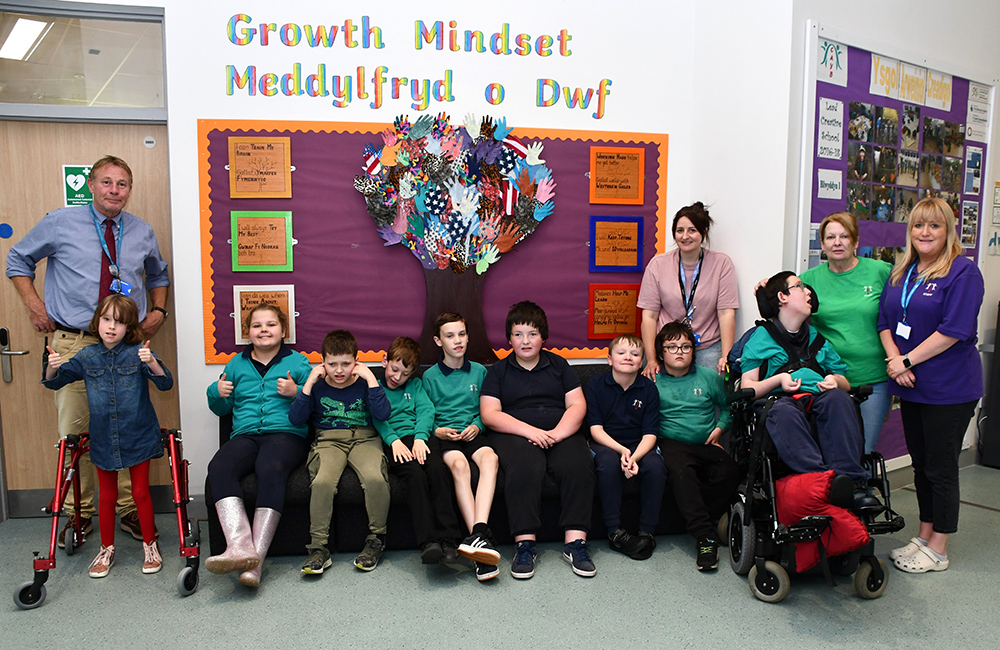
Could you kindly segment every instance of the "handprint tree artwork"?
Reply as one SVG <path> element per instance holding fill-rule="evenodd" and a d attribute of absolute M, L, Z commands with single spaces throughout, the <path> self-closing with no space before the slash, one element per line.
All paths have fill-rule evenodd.
<path fill-rule="evenodd" d="M 497 360 L 486 335 L 482 309 L 482 289 L 487 269 L 531 234 L 553 213 L 555 183 L 541 155 L 542 143 L 527 144 L 513 134 L 505 118 L 479 120 L 467 114 L 462 125 L 450 125 L 448 115 L 423 115 L 412 123 L 402 115 L 382 135 L 383 144 L 368 143 L 364 151 L 363 174 L 355 177 L 355 188 L 365 196 L 368 212 L 386 246 L 400 244 L 409 249 L 425 270 L 426 306 L 420 342 L 424 363 L 435 362 L 440 354 L 433 341 L 436 317 L 444 311 L 457 311 L 464 316 L 470 336 L 468 358 L 485 364 Z"/>

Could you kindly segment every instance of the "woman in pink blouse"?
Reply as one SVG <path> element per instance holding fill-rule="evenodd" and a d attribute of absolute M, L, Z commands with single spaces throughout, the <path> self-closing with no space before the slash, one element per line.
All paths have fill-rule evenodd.
<path fill-rule="evenodd" d="M 716 369 L 721 374 L 724 370 L 727 356 L 735 339 L 735 309 L 739 307 L 738 292 L 734 266 L 726 254 L 705 248 L 713 221 L 703 203 L 697 202 L 678 211 L 673 221 L 672 232 L 677 247 L 653 258 L 645 270 L 637 305 L 642 311 L 641 331 L 647 362 L 643 374 L 653 380 L 660 369 L 656 359 L 654 342 L 656 334 L 665 323 L 675 320 L 685 320 L 690 323 L 697 339 L 697 364 Z"/>

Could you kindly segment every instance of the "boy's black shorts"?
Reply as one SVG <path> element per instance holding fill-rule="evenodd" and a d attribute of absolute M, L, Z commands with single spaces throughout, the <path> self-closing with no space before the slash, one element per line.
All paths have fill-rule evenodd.
<path fill-rule="evenodd" d="M 453 450 L 463 452 L 467 458 L 471 460 L 473 454 L 480 449 L 484 447 L 492 448 L 483 430 L 477 436 L 470 441 L 458 441 L 435 438 L 442 453 Z"/>

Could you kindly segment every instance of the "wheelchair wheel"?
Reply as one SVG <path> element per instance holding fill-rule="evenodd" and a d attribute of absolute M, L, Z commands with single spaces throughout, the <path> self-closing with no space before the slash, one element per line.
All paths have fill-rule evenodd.
<path fill-rule="evenodd" d="M 728 536 L 730 513 L 725 511 L 716 526 L 716 538 L 719 542 L 721 546 L 728 546 L 729 541 Z"/>
<path fill-rule="evenodd" d="M 726 537 L 728 541 L 731 569 L 738 575 L 747 575 L 754 563 L 756 537 L 755 522 L 751 519 L 748 526 L 743 527 L 743 517 L 745 505 L 741 500 L 732 506 L 728 519 L 728 529 Z"/>
<path fill-rule="evenodd" d="M 777 603 L 783 600 L 788 594 L 790 590 L 790 580 L 785 568 L 772 561 L 766 561 L 764 575 L 759 575 L 755 564 L 750 570 L 748 579 L 751 592 L 760 600 L 771 603 Z"/>
<path fill-rule="evenodd" d="M 854 584 L 855 590 L 860 597 L 864 599 L 875 599 L 882 596 L 887 586 L 888 579 L 887 566 L 885 562 L 879 558 L 875 558 L 882 572 L 882 578 L 879 579 L 875 576 L 872 565 L 867 561 L 862 561 L 859 566 L 854 578 Z"/>

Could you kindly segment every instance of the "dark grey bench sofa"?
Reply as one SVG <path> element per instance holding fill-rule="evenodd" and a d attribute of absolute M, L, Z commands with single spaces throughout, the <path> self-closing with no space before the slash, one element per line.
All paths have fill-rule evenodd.
<path fill-rule="evenodd" d="M 343 473 L 335 500 L 329 547 L 331 551 L 354 552 L 360 550 L 368 533 L 364 494 L 356 474 L 348 467 Z M 310 492 L 308 472 L 303 464 L 289 476 L 283 515 L 270 549 L 269 555 L 306 555 L 305 547 L 309 540 L 309 504 Z M 399 478 L 390 475 L 391 499 L 386 544 L 388 549 L 416 549 L 416 540 L 403 486 Z M 558 490 L 550 475 L 545 477 L 542 493 L 542 527 L 538 532 L 539 541 L 561 541 L 563 533 L 556 524 L 560 510 Z M 501 468 L 489 524 L 498 543 L 512 543 L 503 493 L 503 472 Z M 668 488 L 664 498 L 657 534 L 676 534 L 685 532 L 684 523 Z M 623 525 L 631 531 L 636 530 L 639 515 L 638 482 L 627 480 L 622 505 Z M 208 508 L 210 548 L 213 555 L 225 551 L 225 541 L 216 515 L 210 482 L 206 481 L 205 497 Z M 589 363 L 572 366 L 583 386 L 593 377 L 609 370 L 607 363 Z M 254 513 L 257 490 L 255 474 L 250 474 L 241 481 L 247 512 Z M 596 493 L 590 539 L 604 539 L 606 535 L 599 499 Z M 231 418 L 220 418 L 220 445 L 228 440 L 231 429 Z M 473 486 L 478 477 L 473 463 Z"/>

